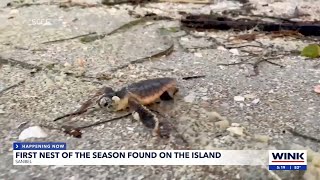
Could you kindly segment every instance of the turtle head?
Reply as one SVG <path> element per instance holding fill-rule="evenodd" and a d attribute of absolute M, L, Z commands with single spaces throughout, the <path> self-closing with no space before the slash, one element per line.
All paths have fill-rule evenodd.
<path fill-rule="evenodd" d="M 109 111 L 116 111 L 119 105 L 119 103 L 121 100 L 121 99 L 118 94 L 118 92 L 115 92 L 112 88 L 108 87 L 105 87 L 103 95 L 101 96 L 100 97 L 97 102 L 100 107 L 101 108 L 105 108 Z M 120 95 L 121 97 L 121 94 Z"/>
<path fill-rule="evenodd" d="M 115 91 L 111 88 L 109 87 L 105 87 L 102 96 L 98 99 L 97 104 L 102 108 L 112 109 L 112 108 L 114 105 L 114 100 L 112 99 L 115 99 L 116 95 Z"/>

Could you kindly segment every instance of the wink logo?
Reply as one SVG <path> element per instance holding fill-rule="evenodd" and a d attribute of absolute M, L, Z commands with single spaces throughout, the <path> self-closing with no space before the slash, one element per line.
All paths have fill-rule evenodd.
<path fill-rule="evenodd" d="M 272 170 L 306 170 L 307 166 L 307 151 L 305 150 L 270 150 L 269 153 L 269 169 Z"/>
<path fill-rule="evenodd" d="M 286 163 L 299 162 L 303 162 L 305 161 L 304 156 L 305 153 L 289 153 L 286 152 L 282 153 L 272 153 L 273 159 L 275 159 L 271 162 Z"/>

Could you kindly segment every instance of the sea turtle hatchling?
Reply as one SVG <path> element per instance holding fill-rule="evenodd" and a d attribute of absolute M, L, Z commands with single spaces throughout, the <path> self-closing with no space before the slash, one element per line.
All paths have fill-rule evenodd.
<path fill-rule="evenodd" d="M 176 79 L 172 78 L 166 78 L 157 78 L 144 80 L 130 84 L 116 91 L 109 87 L 104 87 L 101 89 L 103 93 L 96 102 L 102 108 L 106 108 L 112 111 L 119 111 L 124 110 L 128 108 L 132 114 L 133 118 L 140 121 L 148 128 L 153 129 L 152 133 L 155 137 L 157 135 L 163 138 L 168 138 L 170 134 L 170 129 L 168 124 L 164 122 L 159 120 L 157 117 L 147 106 L 160 101 L 167 100 L 172 100 L 174 96 L 178 91 Z"/>
<path fill-rule="evenodd" d="M 116 91 L 109 87 L 103 87 L 104 92 L 97 101 L 98 104 L 101 108 L 105 107 L 110 110 L 115 111 L 119 111 L 124 110 L 128 108 L 132 114 L 133 118 L 140 121 L 147 127 L 153 129 L 152 133 L 154 136 L 158 135 L 163 138 L 169 137 L 169 130 L 168 126 L 165 122 L 161 122 L 153 112 L 145 106 L 158 102 L 162 100 L 171 100 L 178 91 L 176 79 L 172 78 L 155 78 L 153 79 L 149 79 L 130 84 Z"/>

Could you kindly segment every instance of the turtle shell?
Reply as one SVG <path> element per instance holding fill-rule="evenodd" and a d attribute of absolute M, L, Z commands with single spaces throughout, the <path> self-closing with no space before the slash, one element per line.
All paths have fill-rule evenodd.
<path fill-rule="evenodd" d="M 164 77 L 166 78 L 157 78 L 144 80 L 133 83 L 124 88 L 119 91 L 118 90 L 117 96 L 121 98 L 125 97 L 128 93 L 129 93 L 137 99 L 144 104 L 148 104 L 153 102 L 170 89 L 172 89 L 176 88 L 176 80 L 173 78 L 168 78 Z"/>

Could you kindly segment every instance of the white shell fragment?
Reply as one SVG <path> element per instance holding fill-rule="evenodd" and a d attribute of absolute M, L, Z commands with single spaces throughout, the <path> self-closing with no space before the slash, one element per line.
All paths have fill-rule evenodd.
<path fill-rule="evenodd" d="M 47 137 L 47 134 L 38 126 L 33 126 L 28 128 L 24 130 L 23 130 L 19 136 L 19 140 L 24 140 L 30 138 L 43 138 Z"/>

